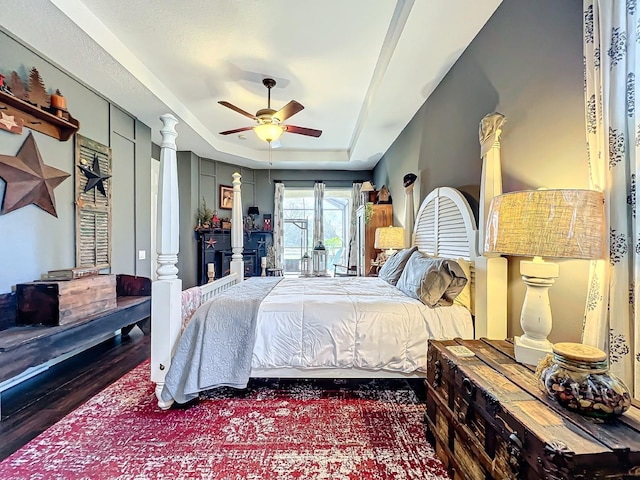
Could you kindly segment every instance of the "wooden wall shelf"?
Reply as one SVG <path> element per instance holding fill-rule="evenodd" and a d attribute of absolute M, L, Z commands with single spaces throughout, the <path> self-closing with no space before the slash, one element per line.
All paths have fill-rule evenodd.
<path fill-rule="evenodd" d="M 79 122 L 66 112 L 67 119 L 60 117 L 40 108 L 6 93 L 0 90 L 0 110 L 6 114 L 24 119 L 24 126 L 62 141 L 68 140 L 79 128 Z"/>

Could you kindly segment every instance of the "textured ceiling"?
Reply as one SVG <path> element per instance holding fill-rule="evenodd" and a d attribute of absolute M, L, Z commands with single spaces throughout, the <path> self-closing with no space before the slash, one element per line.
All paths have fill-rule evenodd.
<path fill-rule="evenodd" d="M 159 144 L 160 115 L 169 111 L 178 117 L 178 150 L 190 150 L 198 155 L 256 168 L 278 168 L 331 169 L 372 169 L 499 5 L 502 0 L 322 0 L 190 0 L 172 1 L 126 0 L 23 0 L 3 6 L 0 26 L 40 52 L 153 129 L 153 140 Z M 218 132 L 253 125 L 255 121 L 216 103 L 223 99 L 252 114 L 267 106 L 267 91 L 261 80 L 268 76 L 278 81 L 271 93 L 271 107 L 277 110 L 294 98 L 306 107 L 284 123 L 323 130 L 321 138 L 285 133 L 270 154 L 267 143 L 258 140 L 252 130 L 224 137 Z"/>

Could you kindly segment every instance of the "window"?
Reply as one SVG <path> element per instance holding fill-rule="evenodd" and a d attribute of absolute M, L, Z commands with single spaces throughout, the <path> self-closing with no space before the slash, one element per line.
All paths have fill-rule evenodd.
<path fill-rule="evenodd" d="M 292 188 L 286 187 L 284 195 L 284 271 L 290 273 L 300 273 L 301 258 L 306 252 L 310 257 L 313 247 L 314 195 L 313 188 Z M 327 265 L 331 274 L 333 263 L 344 264 L 347 258 L 349 239 L 349 229 L 351 210 L 351 188 L 325 188 L 323 208 L 324 212 L 324 244 L 327 251 Z"/>

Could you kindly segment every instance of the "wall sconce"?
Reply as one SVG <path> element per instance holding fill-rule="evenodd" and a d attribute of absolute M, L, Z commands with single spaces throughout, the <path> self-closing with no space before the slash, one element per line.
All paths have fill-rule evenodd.
<path fill-rule="evenodd" d="M 589 259 L 604 258 L 604 198 L 601 192 L 586 190 L 550 189 L 511 192 L 494 197 L 488 214 L 485 244 L 485 251 L 507 255 L 533 257 L 532 261 L 520 261 L 520 272 L 527 287 L 521 315 L 521 325 L 524 335 L 515 338 L 514 350 L 517 362 L 535 365 L 553 349 L 547 338 L 552 328 L 552 318 L 548 290 L 559 275 L 559 264 L 545 261 L 542 257 Z"/>

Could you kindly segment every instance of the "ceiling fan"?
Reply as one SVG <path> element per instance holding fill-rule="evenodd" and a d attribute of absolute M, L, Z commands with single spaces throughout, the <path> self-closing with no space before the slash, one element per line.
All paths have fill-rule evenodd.
<path fill-rule="evenodd" d="M 236 106 L 226 101 L 219 101 L 220 104 L 256 121 L 257 125 L 251 126 L 220 132 L 221 135 L 227 135 L 249 130 L 253 129 L 259 138 L 269 143 L 278 139 L 283 132 L 286 132 L 315 137 L 319 137 L 323 131 L 309 128 L 283 124 L 283 122 L 305 108 L 305 107 L 295 100 L 291 101 L 278 111 L 272 109 L 270 103 L 270 90 L 276 85 L 276 81 L 271 78 L 264 78 L 262 83 L 268 90 L 268 104 L 267 108 L 258 110 L 255 115 L 243 110 Z"/>

